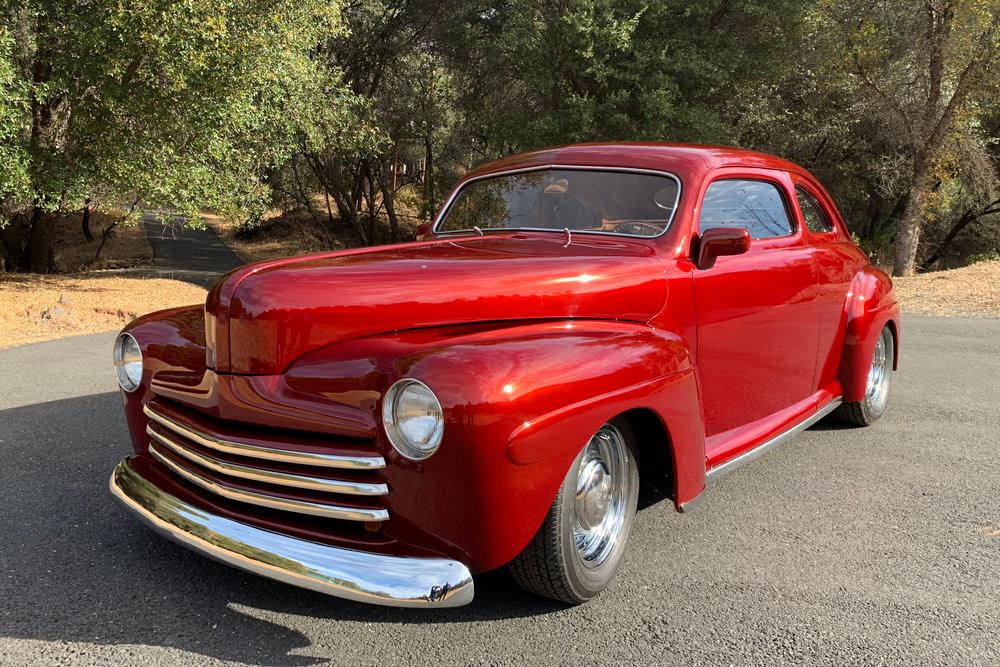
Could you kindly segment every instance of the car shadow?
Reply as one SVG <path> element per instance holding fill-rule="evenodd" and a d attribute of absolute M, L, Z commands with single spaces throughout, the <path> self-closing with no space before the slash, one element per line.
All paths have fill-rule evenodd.
<path fill-rule="evenodd" d="M 249 574 L 209 560 L 157 536 L 140 525 L 112 500 L 106 485 L 111 469 L 130 450 L 118 393 L 107 393 L 26 406 L 0 411 L 0 486 L 3 490 L 0 517 L 0 636 L 34 640 L 171 647 L 221 660 L 271 665 L 309 665 L 321 660 L 295 653 L 311 645 L 307 636 L 280 623 L 282 614 L 377 623 L 446 623 L 532 616 L 560 611 L 564 606 L 521 592 L 504 570 L 476 577 L 476 599 L 469 606 L 452 609 L 402 609 L 372 606 L 333 598 Z"/>
<path fill-rule="evenodd" d="M 827 431 L 831 431 L 854 430 L 862 427 L 846 422 L 841 419 L 834 414 L 829 414 L 818 422 L 810 426 L 808 430 L 820 432 Z"/>
<path fill-rule="evenodd" d="M 396 609 L 345 601 L 252 575 L 197 555 L 146 530 L 113 501 L 107 489 L 108 475 L 119 459 L 130 451 L 118 394 L 114 392 L 0 410 L 0 486 L 3 490 L 0 525 L 0 598 L 5 601 L 0 616 L 0 636 L 47 641 L 171 647 L 221 660 L 271 665 L 310 665 L 322 660 L 297 653 L 311 646 L 310 637 L 281 623 L 283 615 L 388 624 L 431 624 L 527 617 L 563 611 L 566 606 L 522 592 L 504 569 L 477 576 L 474 603 L 456 609 Z M 639 493 L 640 511 L 670 501 L 668 484 L 644 484 Z M 829 418 L 812 427 L 815 431 L 851 428 Z"/>

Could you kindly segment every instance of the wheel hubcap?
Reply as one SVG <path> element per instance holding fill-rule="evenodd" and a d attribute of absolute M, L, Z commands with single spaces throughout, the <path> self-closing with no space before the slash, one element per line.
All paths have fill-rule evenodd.
<path fill-rule="evenodd" d="M 602 564 L 613 551 L 621 538 L 626 518 L 627 502 L 629 495 L 629 452 L 621 432 L 614 426 L 606 424 L 591 439 L 580 460 L 577 476 L 574 535 L 577 551 L 585 566 L 593 568 Z"/>
<path fill-rule="evenodd" d="M 866 400 L 874 407 L 878 409 L 884 404 L 887 398 L 889 379 L 889 356 L 892 343 L 890 337 L 891 335 L 887 329 L 883 329 L 877 341 L 867 381 L 866 394 Z"/>

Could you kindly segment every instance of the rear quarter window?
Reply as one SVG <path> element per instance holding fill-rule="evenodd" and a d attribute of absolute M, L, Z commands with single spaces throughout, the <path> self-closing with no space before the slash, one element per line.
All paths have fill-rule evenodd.
<path fill-rule="evenodd" d="M 800 210 L 806 225 L 809 230 L 815 233 L 827 233 L 833 231 L 833 226 L 829 219 L 824 213 L 821 208 L 812 195 L 801 187 L 796 187 L 796 196 Z"/>

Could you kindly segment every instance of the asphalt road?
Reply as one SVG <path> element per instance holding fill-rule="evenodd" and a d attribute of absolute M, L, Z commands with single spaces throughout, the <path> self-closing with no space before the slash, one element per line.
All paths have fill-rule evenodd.
<path fill-rule="evenodd" d="M 225 244 L 211 227 L 195 229 L 185 227 L 184 218 L 177 216 L 162 220 L 153 215 L 147 215 L 142 222 L 154 256 L 152 266 L 141 269 L 138 273 L 151 276 L 177 279 L 208 288 L 223 274 L 246 263 Z"/>
<path fill-rule="evenodd" d="M 871 429 L 852 429 L 825 422 L 710 487 L 708 497 L 692 514 L 678 515 L 663 501 L 640 511 L 627 559 L 613 586 L 591 604 L 570 609 L 523 594 L 502 571 L 477 578 L 477 599 L 467 608 L 427 611 L 378 608 L 342 601 L 255 577 L 199 557 L 144 530 L 113 503 L 105 487 L 109 472 L 129 447 L 109 362 L 111 335 L 87 336 L 0 351 L 0 664 L 207 664 L 221 661 L 270 665 L 425 663 L 554 664 L 1000 664 L 1000 321 L 912 318 L 904 320 L 903 369 L 895 375 L 888 415 Z"/>

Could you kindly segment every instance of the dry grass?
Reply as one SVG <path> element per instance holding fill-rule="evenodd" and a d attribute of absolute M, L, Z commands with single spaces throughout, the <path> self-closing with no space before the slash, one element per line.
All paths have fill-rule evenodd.
<path fill-rule="evenodd" d="M 305 220 L 302 215 L 290 213 L 268 219 L 258 227 L 250 229 L 243 229 L 227 224 L 217 216 L 203 213 L 204 220 L 236 254 L 247 263 L 330 250 L 329 245 L 319 232 L 317 226 L 311 219 Z M 333 239 L 333 249 L 353 247 L 342 240 Z"/>
<path fill-rule="evenodd" d="M 894 279 L 896 294 L 904 312 L 944 316 L 964 316 L 1000 318 L 1000 261 L 984 261 L 962 268 L 925 274 L 914 277 Z"/>
<path fill-rule="evenodd" d="M 96 212 L 91 217 L 91 228 L 96 240 L 87 242 L 82 234 L 80 222 L 81 215 L 78 213 L 60 220 L 56 223 L 55 256 L 56 265 L 60 273 L 76 273 L 90 269 L 129 268 L 149 263 L 152 259 L 152 251 L 141 225 L 134 224 L 126 226 L 120 224 L 113 229 L 110 237 L 101 250 L 101 258 L 94 258 L 101 241 L 102 230 L 111 225 L 120 213 L 112 217 Z"/>
<path fill-rule="evenodd" d="M 0 274 L 0 348 L 81 334 L 117 330 L 139 315 L 155 310 L 203 302 L 206 294 L 205 289 L 174 280 L 84 275 L 70 275 Z"/>
<path fill-rule="evenodd" d="M 318 194 L 313 197 L 313 212 L 303 207 L 292 210 L 273 209 L 265 214 L 260 225 L 248 228 L 230 224 L 218 216 L 208 213 L 201 213 L 207 224 L 215 230 L 226 244 L 247 263 L 310 253 L 361 247 L 365 245 L 356 231 L 350 225 L 335 217 L 332 224 L 328 224 L 328 214 L 324 197 Z M 422 222 L 419 215 L 419 203 L 415 202 L 412 188 L 405 188 L 397 193 L 396 210 L 399 219 L 401 240 L 414 240 L 417 226 Z M 377 238 L 379 243 L 389 243 L 388 221 L 383 212 L 378 222 Z"/>

